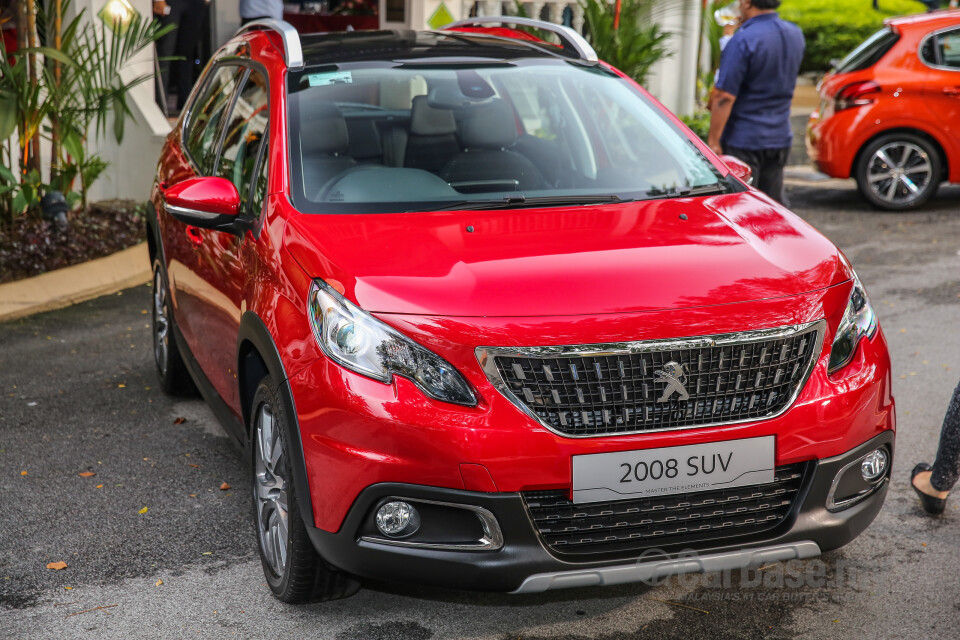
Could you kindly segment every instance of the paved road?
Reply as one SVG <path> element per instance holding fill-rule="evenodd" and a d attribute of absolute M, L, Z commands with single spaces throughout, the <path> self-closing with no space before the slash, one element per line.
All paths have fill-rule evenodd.
<path fill-rule="evenodd" d="M 794 208 L 844 249 L 855 264 L 874 301 L 893 352 L 900 427 L 893 486 L 880 517 L 864 535 L 840 551 L 788 568 L 778 565 L 748 575 L 679 577 L 656 588 L 642 585 L 519 596 L 471 593 L 371 583 L 353 598 L 333 603 L 292 608 L 271 598 L 255 554 L 246 482 L 238 455 L 201 401 L 168 399 L 156 388 L 148 331 L 149 288 L 143 287 L 0 327 L 0 638 L 233 638 L 307 637 L 366 640 L 448 638 L 495 639 L 618 639 L 629 638 L 956 637 L 960 610 L 960 516 L 956 503 L 940 521 L 924 518 L 906 482 L 913 461 L 932 457 L 946 400 L 960 376 L 960 188 L 949 189 L 923 213 L 889 214 L 869 211 L 847 184 L 793 186 Z M 45 566 L 58 560 L 68 565 L 58 572 Z"/>

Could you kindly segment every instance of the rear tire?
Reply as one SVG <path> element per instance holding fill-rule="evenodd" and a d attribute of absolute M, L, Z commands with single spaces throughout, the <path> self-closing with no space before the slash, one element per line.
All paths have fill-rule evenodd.
<path fill-rule="evenodd" d="M 183 396 L 196 394 L 196 388 L 185 364 L 176 342 L 174 320 L 169 299 L 169 290 L 159 261 L 154 263 L 152 328 L 155 363 L 161 388 L 169 395 Z"/>
<path fill-rule="evenodd" d="M 885 210 L 896 211 L 912 210 L 922 206 L 934 196 L 938 189 L 942 175 L 942 165 L 939 153 L 933 144 L 922 136 L 906 132 L 895 132 L 877 137 L 863 149 L 854 171 L 854 176 L 861 194 L 875 207 Z"/>
<path fill-rule="evenodd" d="M 329 566 L 316 553 L 299 510 L 297 497 L 292 479 L 289 442 L 292 432 L 271 376 L 267 376 L 260 383 L 255 393 L 251 413 L 251 436 L 254 515 L 260 557 L 265 577 L 275 596 L 283 602 L 294 604 L 340 599 L 355 594 L 360 583 L 347 574 Z"/>

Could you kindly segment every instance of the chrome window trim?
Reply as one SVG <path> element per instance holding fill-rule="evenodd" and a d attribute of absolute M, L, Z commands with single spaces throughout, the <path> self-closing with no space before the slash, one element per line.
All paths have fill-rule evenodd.
<path fill-rule="evenodd" d="M 928 40 L 946 32 L 955 31 L 960 32 L 960 24 L 958 24 L 934 31 L 926 35 L 920 42 L 917 49 L 917 57 L 923 65 L 931 69 L 947 71 L 960 72 L 960 67 L 955 67 L 943 65 L 933 64 L 926 61 L 923 56 L 923 48 L 926 44 Z"/>
<path fill-rule="evenodd" d="M 411 498 L 399 496 L 389 496 L 386 501 L 393 500 L 434 505 L 461 509 L 473 512 L 480 520 L 483 531 L 483 536 L 475 542 L 462 544 L 452 543 L 427 543 L 398 539 L 383 538 L 374 536 L 361 536 L 358 541 L 374 544 L 419 549 L 461 551 L 496 551 L 503 547 L 504 539 L 496 518 L 493 513 L 482 507 L 467 504 L 443 502 L 425 499 Z"/>
<path fill-rule="evenodd" d="M 443 27 L 444 30 L 454 29 L 474 25 L 505 24 L 511 24 L 530 27 L 549 32 L 555 35 L 560 39 L 562 47 L 573 51 L 579 59 L 589 62 L 598 62 L 598 55 L 591 45 L 578 33 L 574 29 L 565 26 L 534 19 L 515 16 L 499 15 L 501 16 L 480 16 L 456 21 Z"/>
<path fill-rule="evenodd" d="M 304 58 L 299 33 L 291 24 L 283 20 L 269 19 L 260 19 L 248 23 L 236 31 L 235 37 L 251 31 L 267 30 L 276 32 L 281 36 L 284 47 L 284 59 L 288 69 L 297 70 L 304 68 Z"/>
<path fill-rule="evenodd" d="M 889 481 L 892 458 L 889 451 L 886 447 L 879 446 L 887 451 L 888 459 L 888 465 L 884 475 L 878 480 L 874 481 L 873 485 L 857 494 L 846 499 L 836 502 L 834 498 L 840 481 L 845 473 L 852 467 L 861 463 L 867 456 L 872 454 L 873 450 L 867 453 L 842 467 L 837 473 L 831 484 L 826 501 L 826 509 L 831 512 L 841 511 L 858 503 L 872 495 Z"/>
<path fill-rule="evenodd" d="M 525 414 L 547 430 L 561 437 L 576 439 L 612 437 L 736 425 L 767 420 L 781 416 L 791 408 L 802 391 L 822 353 L 826 323 L 825 318 L 803 324 L 706 336 L 585 345 L 542 346 L 536 347 L 477 347 L 475 352 L 478 362 L 494 388 Z M 806 369 L 784 407 L 778 411 L 754 418 L 675 427 L 594 434 L 571 435 L 557 430 L 543 420 L 512 392 L 500 374 L 495 361 L 498 356 L 521 358 L 612 356 L 626 355 L 683 349 L 730 346 L 790 337 L 817 330 L 817 338 Z"/>

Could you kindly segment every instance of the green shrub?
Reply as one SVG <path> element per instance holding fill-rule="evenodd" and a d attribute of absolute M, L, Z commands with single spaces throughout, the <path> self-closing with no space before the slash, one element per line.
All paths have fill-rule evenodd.
<path fill-rule="evenodd" d="M 780 8 L 780 16 L 785 20 L 796 23 L 803 31 L 806 41 L 806 51 L 800 72 L 809 71 L 823 72 L 830 69 L 830 60 L 843 58 L 864 40 L 883 26 L 883 19 L 893 16 L 925 12 L 925 6 L 917 0 L 879 0 L 879 10 L 872 9 L 872 0 L 784 0 Z"/>
<path fill-rule="evenodd" d="M 710 125 L 710 113 L 706 111 L 699 111 L 689 116 L 680 116 L 680 118 L 686 126 L 690 128 L 693 132 L 705 142 L 708 138 Z"/>

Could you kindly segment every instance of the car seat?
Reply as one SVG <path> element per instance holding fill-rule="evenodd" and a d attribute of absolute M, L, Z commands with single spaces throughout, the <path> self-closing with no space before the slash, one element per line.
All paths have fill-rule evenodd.
<path fill-rule="evenodd" d="M 518 190 L 541 189 L 546 185 L 538 169 L 528 158 L 507 148 L 515 143 L 518 137 L 517 125 L 512 108 L 503 99 L 495 99 L 489 103 L 467 111 L 461 125 L 461 140 L 465 150 L 451 159 L 441 170 L 441 177 L 455 187 L 459 183 L 505 182 L 516 181 Z"/>

